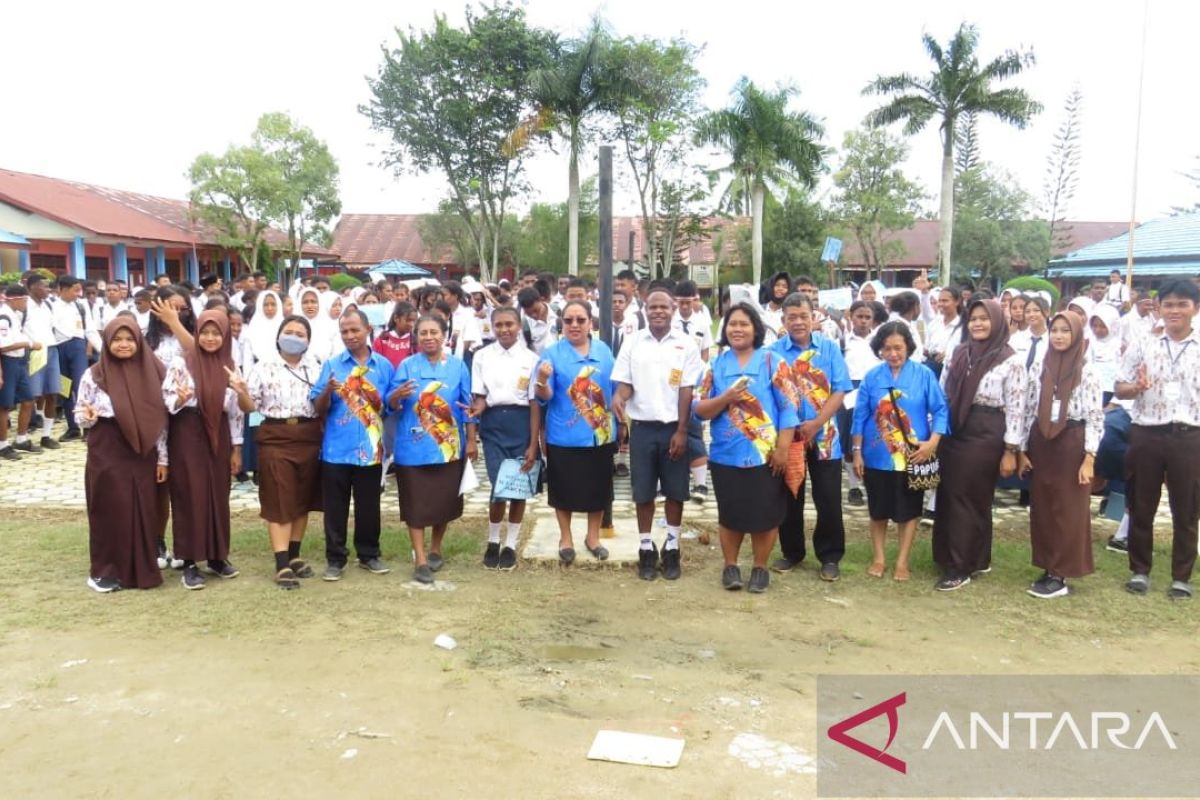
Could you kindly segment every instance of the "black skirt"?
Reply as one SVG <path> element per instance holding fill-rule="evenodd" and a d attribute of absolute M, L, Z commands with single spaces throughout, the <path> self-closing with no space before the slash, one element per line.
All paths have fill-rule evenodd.
<path fill-rule="evenodd" d="M 486 469 L 493 493 L 501 463 L 507 459 L 523 459 L 530 442 L 530 409 L 526 406 L 509 405 L 490 407 L 483 412 L 479 427 L 479 435 L 483 448 Z"/>
<path fill-rule="evenodd" d="M 444 524 L 460 518 L 463 512 L 464 498 L 459 492 L 465 463 L 473 469 L 464 458 L 446 463 L 417 466 L 396 466 L 396 472 L 401 520 L 410 527 L 421 528 Z"/>
<path fill-rule="evenodd" d="M 907 522 L 921 516 L 923 492 L 910 490 L 907 485 L 907 473 L 903 471 L 883 470 L 868 468 L 864 472 L 864 485 L 866 489 L 869 516 L 872 521 L 889 520 L 899 523 Z"/>
<path fill-rule="evenodd" d="M 787 491 L 783 478 L 772 474 L 769 465 L 747 468 L 733 467 L 710 462 L 709 467 L 718 508 L 718 521 L 721 526 L 736 532 L 753 534 L 767 532 L 777 528 L 784 520 L 787 509 Z"/>
<path fill-rule="evenodd" d="M 936 512 L 932 538 L 933 559 L 945 574 L 964 577 L 990 567 L 993 533 L 992 503 L 1005 445 L 1006 416 L 1002 410 L 974 406 L 965 423 L 950 436 L 942 439 L 938 452 L 941 469 L 941 479 L 936 498 Z"/>
<path fill-rule="evenodd" d="M 594 447 L 561 447 L 547 444 L 548 503 L 554 509 L 575 512 L 603 512 L 613 500 L 613 444 Z"/>

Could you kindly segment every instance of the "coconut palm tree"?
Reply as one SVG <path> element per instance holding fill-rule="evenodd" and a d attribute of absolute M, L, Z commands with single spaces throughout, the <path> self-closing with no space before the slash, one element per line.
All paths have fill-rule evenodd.
<path fill-rule="evenodd" d="M 761 281 L 763 212 L 766 193 L 777 195 L 784 186 L 795 182 L 811 189 L 824 166 L 825 148 L 818 143 L 825 133 L 823 127 L 808 111 L 789 112 L 786 105 L 797 90 L 789 87 L 781 88 L 774 92 L 763 92 L 744 76 L 734 88 L 733 103 L 726 109 L 710 112 L 696 123 L 695 138 L 697 145 L 719 145 L 730 157 L 730 162 L 719 170 L 731 177 L 721 203 L 728 209 L 744 208 L 745 199 L 749 198 L 752 221 L 752 255 L 753 279 L 756 284 Z"/>
<path fill-rule="evenodd" d="M 578 275 L 580 185 L 578 159 L 587 138 L 584 126 L 586 118 L 599 110 L 603 91 L 600 71 L 609 36 L 600 21 L 596 19 L 583 39 L 569 43 L 556 57 L 553 66 L 535 72 L 532 78 L 535 99 L 539 112 L 539 123 L 546 129 L 556 130 L 567 142 L 569 154 L 568 179 L 568 205 L 569 241 L 568 270 L 571 275 Z"/>
<path fill-rule="evenodd" d="M 974 26 L 963 22 L 945 49 L 931 35 L 923 34 L 922 42 L 935 67 L 927 77 L 921 77 L 906 73 L 878 77 L 863 90 L 863 95 L 891 95 L 891 101 L 867 115 L 868 124 L 879 127 L 904 120 L 906 134 L 917 134 L 935 116 L 939 118 L 942 153 L 939 260 L 942 274 L 949 275 L 954 218 L 954 153 L 959 119 L 969 115 L 992 115 L 1022 130 L 1043 107 L 1020 88 L 993 89 L 991 84 L 1014 77 L 1036 62 L 1032 51 L 1007 51 L 982 66 L 977 55 L 978 31 Z"/>

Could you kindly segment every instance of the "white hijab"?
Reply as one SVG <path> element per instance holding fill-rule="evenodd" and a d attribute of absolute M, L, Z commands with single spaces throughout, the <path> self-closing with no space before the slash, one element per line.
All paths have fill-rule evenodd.
<path fill-rule="evenodd" d="M 319 291 L 311 287 L 306 287 L 300 291 L 295 303 L 298 313 L 308 321 L 311 329 L 310 343 L 308 352 L 314 356 L 319 362 L 324 362 L 329 357 L 331 350 L 331 332 L 335 326 L 328 313 L 332 302 L 332 296 L 328 300 Z M 303 310 L 303 303 L 305 296 L 310 294 L 317 299 L 318 306 L 315 317 L 308 317 Z"/>
<path fill-rule="evenodd" d="M 278 294 L 269 290 L 259 293 L 255 300 L 254 312 L 249 323 L 245 327 L 245 334 L 252 358 L 259 361 L 271 358 L 277 354 L 276 342 L 281 324 L 284 318 L 283 303 Z M 268 317 L 263 309 L 267 297 L 274 298 L 276 305 L 275 316 Z"/>

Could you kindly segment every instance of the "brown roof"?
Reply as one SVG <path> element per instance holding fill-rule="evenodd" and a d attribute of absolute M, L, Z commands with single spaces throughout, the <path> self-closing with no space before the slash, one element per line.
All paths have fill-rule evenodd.
<path fill-rule="evenodd" d="M 685 260 L 686 264 L 711 265 L 716 262 L 715 239 L 723 230 L 722 254 L 723 263 L 736 264 L 739 258 L 736 233 L 738 229 L 749 227 L 751 220 L 747 217 L 710 217 L 705 219 L 705 224 L 712 232 L 708 237 L 692 242 Z M 635 234 L 634 251 L 634 262 L 644 260 L 646 243 L 643 233 L 644 228 L 642 216 L 623 216 L 613 218 L 613 257 L 615 261 L 629 262 L 629 233 Z"/>
<path fill-rule="evenodd" d="M 916 220 L 911 228 L 898 231 L 887 237 L 885 241 L 900 241 L 905 247 L 904 255 L 891 260 L 888 269 L 907 270 L 929 268 L 936 265 L 941 226 L 939 220 Z M 1068 244 L 1053 255 L 1059 255 L 1116 236 L 1128 230 L 1128 222 L 1065 221 L 1061 226 Z M 844 268 L 861 268 L 864 264 L 864 259 L 856 240 L 851 236 L 845 239 L 842 260 Z"/>
<path fill-rule="evenodd" d="M 456 257 L 451 247 L 435 254 L 423 243 L 418 226 L 423 215 L 353 214 L 341 215 L 333 233 L 333 249 L 341 255 L 341 261 L 350 266 L 370 266 L 389 259 L 401 259 L 417 265 L 447 265 L 456 263 Z"/>
<path fill-rule="evenodd" d="M 0 200 L 57 222 L 103 237 L 154 242 L 219 246 L 217 231 L 204 223 L 189 221 L 190 204 L 186 201 L 159 197 L 49 177 L 0 169 Z M 265 235 L 269 244 L 278 249 L 286 246 L 286 234 L 271 227 Z M 330 257 L 336 253 L 314 244 L 306 244 L 303 251 L 306 256 Z"/>

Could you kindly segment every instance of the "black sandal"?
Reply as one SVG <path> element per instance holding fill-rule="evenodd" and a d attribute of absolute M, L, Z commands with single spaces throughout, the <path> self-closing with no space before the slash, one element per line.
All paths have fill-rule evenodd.
<path fill-rule="evenodd" d="M 563 566 L 569 566 L 574 562 L 576 555 L 574 548 L 559 548 L 559 555 L 560 561 Z"/>
<path fill-rule="evenodd" d="M 295 558 L 290 561 L 288 568 L 292 570 L 296 578 L 310 578 L 315 575 L 314 570 L 303 559 Z"/>
<path fill-rule="evenodd" d="M 274 580 L 278 588 L 285 590 L 293 590 L 300 588 L 300 582 L 295 573 L 289 566 L 277 572 Z"/>
<path fill-rule="evenodd" d="M 599 544 L 594 548 L 589 545 L 587 545 L 585 540 L 585 546 L 592 556 L 601 561 L 606 561 L 609 557 L 609 551 L 603 545 Z"/>

